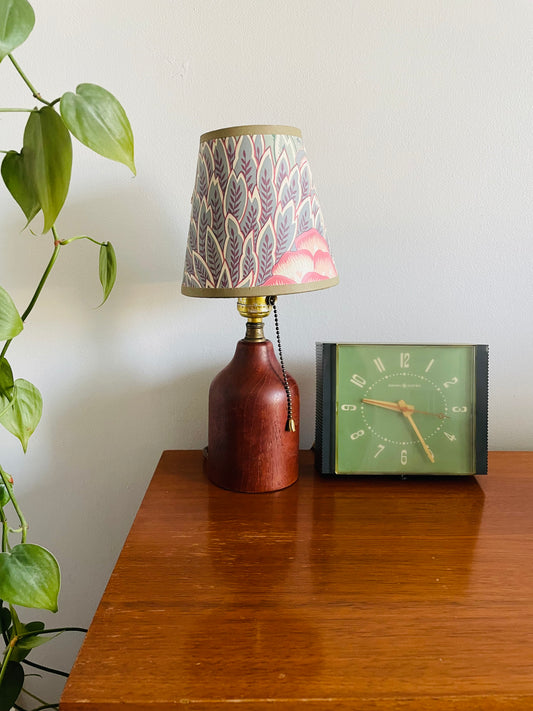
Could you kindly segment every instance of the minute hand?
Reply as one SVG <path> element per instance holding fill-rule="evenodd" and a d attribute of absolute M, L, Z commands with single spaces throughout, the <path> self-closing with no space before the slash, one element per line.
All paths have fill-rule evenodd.
<path fill-rule="evenodd" d="M 423 448 L 429 460 L 433 463 L 435 462 L 434 456 L 422 436 L 412 417 L 411 412 L 406 404 L 403 400 L 400 400 L 398 404 L 403 414 L 408 420 L 411 425 Z"/>

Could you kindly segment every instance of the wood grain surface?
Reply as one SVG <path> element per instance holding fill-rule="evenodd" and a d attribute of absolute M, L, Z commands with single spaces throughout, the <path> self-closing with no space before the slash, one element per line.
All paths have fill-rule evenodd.
<path fill-rule="evenodd" d="M 162 457 L 108 585 L 62 697 L 60 711 L 144 711 L 188 707 L 197 711 L 293 711 L 297 709 L 470 711 L 533 709 L 533 453 L 491 452 L 488 477 L 324 480 L 314 473 L 312 452 L 300 452 L 300 479 L 290 488 L 270 494 L 239 494 L 219 489 L 206 479 L 200 451 L 166 451 Z"/>
<path fill-rule="evenodd" d="M 209 393 L 209 422 L 207 475 L 212 482 L 231 491 L 261 493 L 282 489 L 294 483 L 298 477 L 299 415 L 299 394 L 296 382 L 287 374 L 291 395 L 293 415 L 297 430 L 293 432 L 285 430 L 288 417 L 287 397 L 283 383 L 283 372 L 269 340 L 258 342 L 239 340 L 233 359 L 212 381 Z"/>

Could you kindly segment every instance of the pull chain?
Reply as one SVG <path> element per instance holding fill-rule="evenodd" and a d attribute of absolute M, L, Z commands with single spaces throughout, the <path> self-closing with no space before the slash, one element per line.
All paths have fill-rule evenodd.
<path fill-rule="evenodd" d="M 275 326 L 278 348 L 280 361 L 283 377 L 283 383 L 287 399 L 287 416 L 286 431 L 295 432 L 296 430 L 296 425 L 293 418 L 292 407 L 292 398 L 288 382 L 287 374 L 285 369 L 282 352 L 278 317 L 275 296 L 266 297 L 267 303 L 272 306 L 273 309 Z"/>

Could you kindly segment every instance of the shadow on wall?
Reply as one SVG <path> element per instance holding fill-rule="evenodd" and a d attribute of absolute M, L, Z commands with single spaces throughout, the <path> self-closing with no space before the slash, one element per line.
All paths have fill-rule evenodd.
<path fill-rule="evenodd" d="M 133 181 L 130 185 L 107 193 L 97 193 L 80 200 L 70 197 L 57 222 L 58 236 L 63 239 L 85 234 L 100 242 L 111 241 L 117 254 L 119 282 L 137 284 L 180 281 L 186 241 L 186 232 L 180 233 L 179 224 L 185 231 L 189 221 L 185 215 L 188 205 L 183 206 L 183 215 L 171 214 L 150 195 L 143 191 L 140 184 Z M 51 233 L 39 235 L 42 223 L 39 215 L 28 230 L 23 231 L 24 219 L 20 219 L 15 207 L 3 220 L 2 255 L 3 279 L 16 284 L 17 288 L 34 289 L 51 252 Z M 98 247 L 84 240 L 65 247 L 52 275 L 53 283 L 61 287 L 73 287 L 79 279 L 82 284 L 87 280 L 98 283 Z"/>

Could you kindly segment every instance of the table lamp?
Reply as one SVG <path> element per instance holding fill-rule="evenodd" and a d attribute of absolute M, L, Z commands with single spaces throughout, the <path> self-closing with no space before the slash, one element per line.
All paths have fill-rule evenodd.
<path fill-rule="evenodd" d="M 296 382 L 286 373 L 281 354 L 278 362 L 271 342 L 264 337 L 263 320 L 273 306 L 279 346 L 279 330 L 275 303 L 277 296 L 326 288 L 337 284 L 338 278 L 326 237 L 323 218 L 300 130 L 287 126 L 252 125 L 222 129 L 201 135 L 181 293 L 195 297 L 237 298 L 238 311 L 247 318 L 246 337 L 238 342 L 233 360 L 215 378 L 210 386 L 207 461 L 207 475 L 212 482 L 225 489 L 244 492 L 267 492 L 282 489 L 294 483 L 298 476 L 299 419 L 299 397 Z"/>

